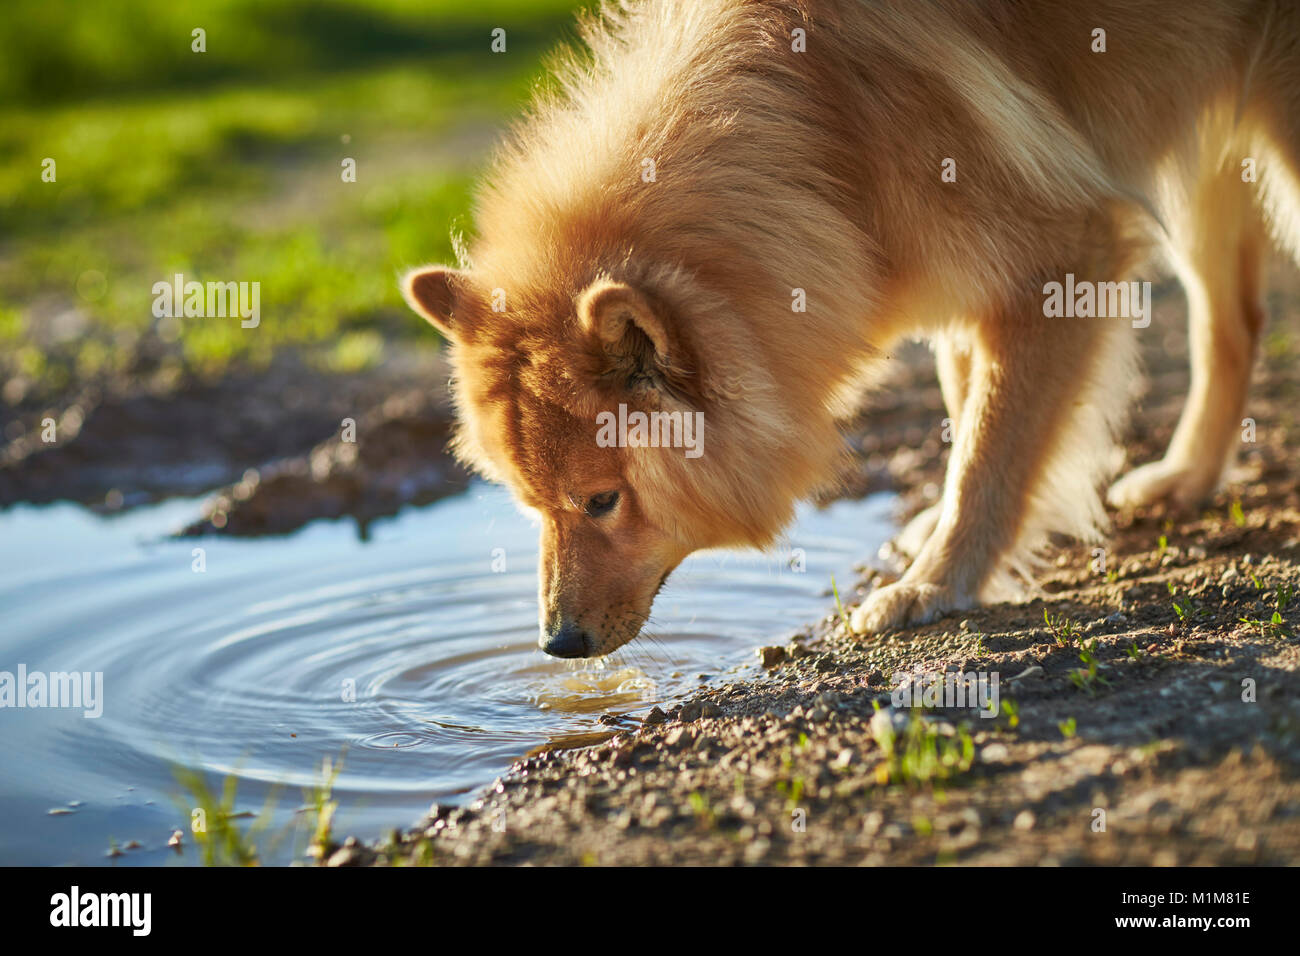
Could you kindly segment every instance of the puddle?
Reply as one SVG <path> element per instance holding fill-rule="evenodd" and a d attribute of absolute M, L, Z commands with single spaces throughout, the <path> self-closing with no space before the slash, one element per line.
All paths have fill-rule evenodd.
<path fill-rule="evenodd" d="M 489 783 L 515 759 L 538 748 L 589 745 L 615 730 L 598 719 L 670 703 L 703 683 L 757 670 L 755 647 L 780 640 L 825 612 L 831 574 L 841 581 L 890 534 L 888 497 L 802 510 L 785 547 L 770 554 L 717 552 L 696 555 L 675 572 L 655 605 L 653 630 L 602 662 L 568 662 L 549 658 L 536 648 L 536 532 L 500 489 L 478 485 L 463 495 L 376 522 L 363 543 L 350 523 L 318 522 L 287 538 L 170 540 L 166 534 L 194 518 L 197 500 L 177 500 L 106 519 L 73 505 L 14 508 L 0 515 L 0 671 L 103 673 L 103 716 L 87 719 L 78 708 L 0 708 L 0 864 L 106 863 L 110 841 L 142 844 L 114 860 L 117 865 L 196 863 L 193 845 L 179 857 L 165 846 L 172 829 L 188 823 L 171 770 L 174 764 L 239 779 L 239 810 L 261 810 L 273 793 L 270 835 L 288 828 L 303 802 L 302 789 L 318 782 L 322 759 L 346 751 L 336 787 L 336 831 L 370 837 L 415 820 L 434 801 L 455 802 Z M 296 848 L 287 838 L 263 862 L 288 863 Z M 804 573 L 789 568 L 791 548 L 803 549 Z"/>

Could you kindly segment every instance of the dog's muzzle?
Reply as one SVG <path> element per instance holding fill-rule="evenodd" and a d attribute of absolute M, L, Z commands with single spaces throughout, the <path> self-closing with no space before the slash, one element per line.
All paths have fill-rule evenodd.
<path fill-rule="evenodd" d="M 538 646 L 546 653 L 554 657 L 570 659 L 587 657 L 591 656 L 593 642 L 590 635 L 578 625 L 568 620 L 562 620 L 556 624 L 547 624 L 539 637 Z"/>

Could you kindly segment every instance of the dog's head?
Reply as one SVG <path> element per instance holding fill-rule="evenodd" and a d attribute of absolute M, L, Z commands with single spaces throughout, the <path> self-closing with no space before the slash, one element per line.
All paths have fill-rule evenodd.
<path fill-rule="evenodd" d="M 615 280 L 602 273 L 582 282 L 499 280 L 471 271 L 434 267 L 412 271 L 404 280 L 405 299 L 449 340 L 459 427 L 453 447 L 460 459 L 485 476 L 508 486 L 520 505 L 540 521 L 540 647 L 557 657 L 593 657 L 607 654 L 637 637 L 666 578 L 689 553 L 704 547 L 765 546 L 788 521 L 814 467 L 807 454 L 811 432 L 792 428 L 755 345 L 733 322 L 717 320 L 728 306 L 672 269 L 638 281 Z"/>
<path fill-rule="evenodd" d="M 683 525 L 674 487 L 639 488 L 635 452 L 617 439 L 619 413 L 661 411 L 692 415 L 692 440 L 697 456 L 704 436 L 696 434 L 689 347 L 675 332 L 664 307 L 634 287 L 604 278 L 573 295 L 513 302 L 508 291 L 485 286 L 471 273 L 431 267 L 409 274 L 403 286 L 408 302 L 452 343 L 453 381 L 461 421 L 455 448 L 459 457 L 481 473 L 508 486 L 519 503 L 540 520 L 540 647 L 557 657 L 595 657 L 608 653 L 637 636 L 666 577 L 690 551 L 711 542 Z M 691 447 L 640 448 L 646 455 L 685 458 Z"/>

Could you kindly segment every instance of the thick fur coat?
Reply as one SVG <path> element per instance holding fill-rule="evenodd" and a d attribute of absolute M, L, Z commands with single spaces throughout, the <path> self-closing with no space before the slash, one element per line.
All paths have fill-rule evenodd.
<path fill-rule="evenodd" d="M 475 233 L 456 267 L 419 268 L 405 278 L 407 300 L 450 339 L 460 415 L 459 455 L 486 475 L 506 483 L 541 522 L 541 646 L 559 656 L 600 656 L 636 637 L 665 578 L 686 554 L 701 547 L 768 544 L 790 520 L 795 503 L 835 477 L 843 446 L 835 422 L 903 337 L 933 341 L 954 440 L 942 501 L 907 527 L 901 540 L 915 558 L 901 581 L 872 592 L 851 617 L 864 633 L 899 628 L 1023 587 L 1051 532 L 1093 539 L 1103 531 L 1114 440 L 1131 396 L 1142 315 L 1049 315 L 1046 292 L 1055 283 L 1119 284 L 1159 259 L 1177 271 L 1189 294 L 1193 373 L 1187 407 L 1165 459 L 1132 471 L 1109 489 L 1113 504 L 1195 503 L 1212 491 L 1235 447 L 1263 316 L 1260 271 L 1270 240 L 1300 258 L 1300 8 L 1283 0 L 647 0 L 609 8 L 586 25 L 584 47 L 559 58 L 555 82 L 501 146 L 480 192 Z M 599 417 L 622 407 L 644 413 L 703 414 L 703 450 L 598 441 Z"/>

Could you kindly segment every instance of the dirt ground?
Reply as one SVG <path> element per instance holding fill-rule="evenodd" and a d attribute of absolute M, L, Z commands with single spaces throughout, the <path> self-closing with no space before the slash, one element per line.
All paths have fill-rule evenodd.
<path fill-rule="evenodd" d="M 1279 270 L 1270 302 L 1271 319 L 1247 413 L 1257 427 L 1226 487 L 1198 514 L 1120 513 L 1102 555 L 1080 545 L 1059 550 L 1035 600 L 962 612 L 910 631 L 866 640 L 848 633 L 828 594 L 828 615 L 791 639 L 760 650 L 762 676 L 710 689 L 665 713 L 608 716 L 612 735 L 584 748 L 530 754 L 466 807 L 432 807 L 426 819 L 371 846 L 350 839 L 322 853 L 328 865 L 445 864 L 1296 864 L 1300 859 L 1300 503 L 1295 350 L 1300 346 L 1300 288 L 1293 273 Z M 936 497 L 946 451 L 937 437 L 943 406 L 928 362 L 908 351 L 893 386 L 880 392 L 852 429 L 861 462 L 845 493 L 897 488 L 903 519 Z M 1161 290 L 1154 323 L 1143 337 L 1149 374 L 1126 445 L 1131 463 L 1158 458 L 1172 432 L 1188 379 L 1182 297 L 1172 285 Z M 962 708 L 894 706 L 895 674 L 920 672 L 999 675 L 997 717 Z M 845 609 L 899 569 L 885 552 L 842 599 Z"/>

